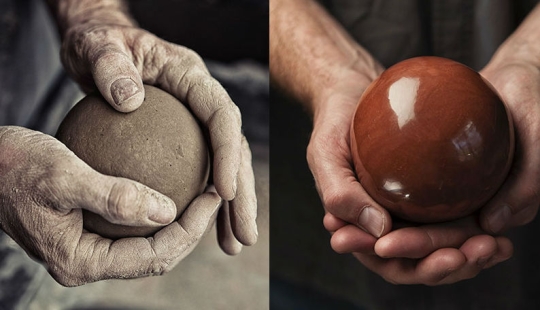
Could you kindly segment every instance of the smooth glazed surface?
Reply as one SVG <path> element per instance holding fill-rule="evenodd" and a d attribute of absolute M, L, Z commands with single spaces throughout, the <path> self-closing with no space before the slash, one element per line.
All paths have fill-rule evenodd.
<path fill-rule="evenodd" d="M 100 95 L 92 94 L 82 99 L 68 114 L 62 123 L 57 133 L 57 138 L 64 143 L 79 157 L 96 170 L 104 174 L 128 178 L 140 182 L 169 197 L 175 202 L 179 216 L 192 200 L 204 190 L 208 181 L 210 163 L 206 142 L 201 129 L 195 119 L 186 107 L 171 95 L 155 87 L 145 86 L 145 99 L 140 108 L 133 112 L 125 114 L 115 111 Z M 85 229 L 113 239 L 124 237 L 150 236 L 160 228 L 148 227 L 134 227 L 112 224 L 94 213 L 83 211 Z"/>
<path fill-rule="evenodd" d="M 433 222 L 449 220 L 465 216 L 475 211 L 492 197 L 505 179 L 512 161 L 514 146 L 513 124 L 507 109 L 492 87 L 478 73 L 463 65 L 447 59 L 435 57 L 418 57 L 401 62 L 389 68 L 364 92 L 355 113 L 351 130 L 351 148 L 356 171 L 360 182 L 373 199 L 397 216 L 415 222 Z"/>

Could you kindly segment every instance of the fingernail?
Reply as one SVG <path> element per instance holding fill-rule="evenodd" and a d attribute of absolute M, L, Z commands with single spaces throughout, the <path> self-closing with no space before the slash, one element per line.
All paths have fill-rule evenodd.
<path fill-rule="evenodd" d="M 509 220 L 511 216 L 511 211 L 510 209 L 506 204 L 495 211 L 491 214 L 488 220 L 488 225 L 492 232 L 496 233 L 500 231 L 506 224 Z"/>
<path fill-rule="evenodd" d="M 169 198 L 165 196 L 158 197 L 154 196 L 149 202 L 148 219 L 156 223 L 161 224 L 169 224 L 175 219 L 176 215 L 176 207 L 174 202 Z"/>
<path fill-rule="evenodd" d="M 371 207 L 365 207 L 361 212 L 358 219 L 358 225 L 362 228 L 376 237 L 380 237 L 384 228 L 383 219 L 383 214 L 375 208 Z"/>
<path fill-rule="evenodd" d="M 124 101 L 125 101 L 134 95 L 139 92 L 139 88 L 136 83 L 132 80 L 128 78 L 124 78 L 115 81 L 111 86 L 111 93 L 114 100 L 117 105 L 121 106 Z"/>

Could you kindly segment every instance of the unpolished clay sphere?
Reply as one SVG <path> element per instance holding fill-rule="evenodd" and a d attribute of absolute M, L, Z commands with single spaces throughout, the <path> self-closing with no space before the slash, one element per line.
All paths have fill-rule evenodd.
<path fill-rule="evenodd" d="M 359 181 L 371 197 L 394 215 L 415 222 L 435 222 L 455 219 L 471 214 L 489 200 L 499 188 L 506 177 L 511 164 L 514 148 L 514 137 L 512 120 L 504 104 L 490 84 L 475 71 L 455 61 L 437 57 L 418 57 L 401 62 L 384 71 L 379 78 L 370 85 L 361 98 L 354 116 L 351 131 L 351 148 L 354 164 Z"/>
<path fill-rule="evenodd" d="M 171 198 L 177 205 L 177 215 L 180 215 L 193 199 L 204 191 L 209 175 L 209 155 L 205 139 L 197 121 L 186 107 L 174 97 L 162 90 L 151 86 L 145 86 L 146 95 L 143 104 L 135 111 L 127 114 L 115 111 L 99 94 L 91 94 L 84 98 L 70 111 L 62 123 L 57 133 L 57 138 L 61 141 L 79 157 L 96 170 L 104 174 L 132 179 L 148 186 Z M 84 226 L 86 230 L 114 239 L 125 237 L 150 236 L 160 228 L 148 227 L 133 227 L 113 224 L 93 213 L 83 210 Z"/>

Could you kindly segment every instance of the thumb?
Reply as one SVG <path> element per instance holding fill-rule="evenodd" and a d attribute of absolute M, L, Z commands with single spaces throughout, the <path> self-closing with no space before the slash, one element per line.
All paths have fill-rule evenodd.
<path fill-rule="evenodd" d="M 130 57 L 118 48 L 114 47 L 108 46 L 106 50 L 99 52 L 92 66 L 92 74 L 96 85 L 103 97 L 110 103 L 113 108 L 121 112 L 130 112 L 135 110 L 142 104 L 145 94 L 141 77 L 138 71 Z"/>
<path fill-rule="evenodd" d="M 124 178 L 107 176 L 99 173 L 92 179 L 87 179 L 72 189 L 79 191 L 73 196 L 76 197 L 75 205 L 79 207 L 100 215 L 111 223 L 132 226 L 161 226 L 171 223 L 176 217 L 176 207 L 174 202 L 166 196 L 140 183 Z"/>
<path fill-rule="evenodd" d="M 332 145 L 332 142 L 327 139 L 317 140 L 311 140 L 309 145 L 307 157 L 310 168 L 315 178 L 317 189 L 321 197 L 325 210 L 341 220 L 355 225 L 376 237 L 381 237 L 390 231 L 392 222 L 389 213 L 369 196 L 358 181 L 345 155 L 341 154 L 334 154 L 335 150 L 344 149 L 339 145 Z"/>

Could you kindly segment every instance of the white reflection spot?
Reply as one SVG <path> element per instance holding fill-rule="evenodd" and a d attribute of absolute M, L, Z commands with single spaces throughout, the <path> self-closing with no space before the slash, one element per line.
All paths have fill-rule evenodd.
<path fill-rule="evenodd" d="M 386 180 L 383 186 L 384 189 L 390 192 L 401 192 L 401 191 L 403 187 L 401 183 L 397 181 L 394 181 Z"/>
<path fill-rule="evenodd" d="M 398 125 L 400 129 L 411 120 L 415 117 L 414 108 L 420 82 L 418 78 L 403 77 L 392 84 L 389 89 L 388 97 L 391 107 L 398 119 Z"/>
<path fill-rule="evenodd" d="M 384 189 L 388 192 L 403 199 L 409 199 L 410 195 L 410 193 L 406 193 L 402 184 L 398 181 L 386 180 L 383 186 Z"/>
<path fill-rule="evenodd" d="M 482 150 L 482 138 L 473 123 L 469 121 L 459 134 L 454 139 L 453 137 L 452 141 L 458 154 L 459 161 L 465 161 L 474 159 Z"/>

